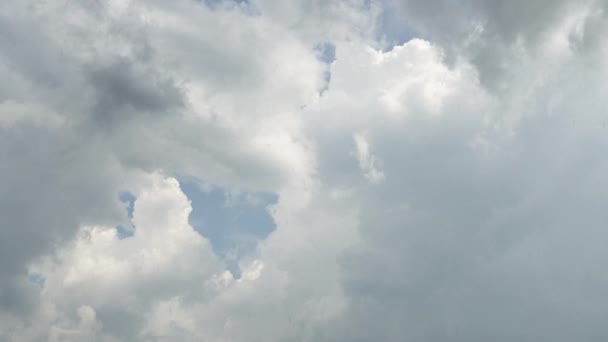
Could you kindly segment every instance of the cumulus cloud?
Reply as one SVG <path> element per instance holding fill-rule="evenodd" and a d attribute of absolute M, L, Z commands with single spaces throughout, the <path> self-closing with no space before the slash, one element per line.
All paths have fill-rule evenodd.
<path fill-rule="evenodd" d="M 606 164 L 603 150 L 608 144 L 603 100 L 606 90 L 605 5 L 602 1 L 329 1 L 129 1 L 7 1 L 0 10 L 0 295 L 0 339 L 10 341 L 482 341 L 595 341 L 608 335 L 603 323 L 607 283 L 602 267 L 608 257 L 605 247 Z M 236 273 L 203 235 L 193 229 L 189 217 L 193 207 L 176 179 L 190 179 L 234 192 L 276 193 L 278 200 L 267 209 L 277 228 L 239 258 Z M 120 199 L 126 191 L 135 197 L 132 214 Z M 120 235 L 119 226 L 132 227 L 132 234 Z"/>

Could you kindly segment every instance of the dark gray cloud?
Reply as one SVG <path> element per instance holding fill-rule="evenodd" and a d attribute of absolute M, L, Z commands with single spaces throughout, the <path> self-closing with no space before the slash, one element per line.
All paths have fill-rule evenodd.
<path fill-rule="evenodd" d="M 168 79 L 164 80 L 152 70 L 136 66 L 133 62 L 119 59 L 107 65 L 99 66 L 95 65 L 83 67 L 90 73 L 90 82 L 99 96 L 93 110 L 95 120 L 99 122 L 99 126 L 114 126 L 130 119 L 134 115 L 162 113 L 175 114 L 171 111 L 178 111 L 183 104 L 182 94 L 172 80 Z"/>
<path fill-rule="evenodd" d="M 444 47 L 448 54 L 448 60 L 464 57 L 473 62 L 480 72 L 480 78 L 484 85 L 495 91 L 504 91 L 507 85 L 503 77 L 508 77 L 511 62 L 523 58 L 527 53 L 536 54 L 541 46 L 551 39 L 550 35 L 554 30 L 558 30 L 569 24 L 568 20 L 579 19 L 587 25 L 598 21 L 596 17 L 604 17 L 601 2 L 597 1 L 507 1 L 498 0 L 492 1 L 462 1 L 440 0 L 427 1 L 405 0 L 399 2 L 404 20 L 423 36 Z"/>

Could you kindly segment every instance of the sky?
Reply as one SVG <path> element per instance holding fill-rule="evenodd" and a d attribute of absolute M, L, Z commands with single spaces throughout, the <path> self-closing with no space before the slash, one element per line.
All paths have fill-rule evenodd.
<path fill-rule="evenodd" d="M 608 265 L 608 104 L 608 2 L 601 0 L 289 0 L 70 0 L 4 0 L 0 9 L 0 342 L 153 342 L 194 341 L 226 342 L 489 341 L 603 341 L 607 339 Z"/>

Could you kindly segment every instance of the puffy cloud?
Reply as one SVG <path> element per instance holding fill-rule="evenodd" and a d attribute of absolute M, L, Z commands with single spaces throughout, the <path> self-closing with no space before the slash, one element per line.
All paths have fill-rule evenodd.
<path fill-rule="evenodd" d="M 578 52 L 570 45 L 559 47 L 550 63 L 531 55 L 510 64 L 509 88 L 501 93 L 488 92 L 478 80 L 476 70 L 462 62 L 446 68 L 439 47 L 414 40 L 389 52 L 355 53 L 366 49 L 339 46 L 330 89 L 318 105 L 320 121 L 332 114 L 326 129 L 311 124 L 319 142 L 332 147 L 320 151 L 320 166 L 329 164 L 321 175 L 326 183 L 351 188 L 359 205 L 359 240 L 339 254 L 341 284 L 349 307 L 333 326 L 337 331 L 328 340 L 458 340 L 565 340 L 576 338 L 591 340 L 606 333 L 599 325 L 601 311 L 595 306 L 601 295 L 583 290 L 605 282 L 598 268 L 607 255 L 589 237 L 603 239 L 601 206 L 606 197 L 595 187 L 605 182 L 600 175 L 606 164 L 596 148 L 605 144 L 602 109 L 594 105 L 604 88 L 601 80 L 606 68 L 595 57 Z M 387 175 L 383 184 L 369 187 L 356 180 L 356 162 L 348 159 L 348 138 L 364 128 Z M 400 102 L 399 118 L 395 118 L 377 89 L 389 88 Z M 426 86 L 432 87 L 434 79 L 447 80 L 440 83 L 427 103 L 418 92 Z M 340 92 L 339 83 L 356 95 L 350 103 Z M 353 67 L 339 70 L 345 54 Z M 367 72 L 385 77 L 365 77 Z M 401 86 L 413 82 L 413 88 Z M 394 58 L 402 63 L 389 63 Z"/>
<path fill-rule="evenodd" d="M 603 274 L 606 169 L 602 148 L 607 145 L 602 101 L 606 86 L 604 3 L 598 2 L 402 1 L 295 1 L 292 7 L 276 1 L 134 1 L 62 2 L 9 1 L 0 11 L 0 46 L 0 188 L 0 338 L 12 341 L 368 341 L 597 340 L 608 334 L 602 322 L 607 279 Z M 233 274 L 205 237 L 194 231 L 188 219 L 192 206 L 174 177 L 183 176 L 229 189 L 275 193 L 279 200 L 269 209 L 277 228 L 239 261 L 240 275 Z M 393 37 L 402 32 L 418 32 L 423 37 L 390 47 Z M 136 197 L 132 219 L 118 197 L 125 190 Z M 133 236 L 120 236 L 116 225 L 133 225 Z M 403 12 L 393 13 L 389 26 L 387 13 L 399 5 Z M 394 28 L 396 17 L 405 21 L 402 28 Z"/>
<path fill-rule="evenodd" d="M 110 335 L 115 335 L 124 330 L 136 332 L 143 319 L 142 315 L 151 309 L 156 301 L 177 296 L 200 299 L 213 292 L 213 278 L 221 277 L 223 267 L 213 253 L 207 240 L 192 229 L 188 222 L 191 206 L 175 179 L 164 179 L 153 176 L 149 184 L 138 194 L 133 214 L 134 235 L 120 240 L 116 227 L 86 226 L 81 228 L 75 240 L 65 247 L 55 252 L 54 256 L 30 267 L 30 272 L 42 275 L 44 280 L 42 297 L 61 312 L 77 312 L 83 321 L 95 321 L 95 315 L 103 320 L 103 329 Z M 117 336 L 123 339 L 136 336 Z"/>
<path fill-rule="evenodd" d="M 216 12 L 201 4 L 184 0 L 168 6 L 161 3 L 121 2 L 93 2 L 53 3 L 10 1 L 3 6 L 0 17 L 3 28 L 1 65 L 2 83 L 1 155 L 3 196 L 2 205 L 1 274 L 23 277 L 27 263 L 62 243 L 84 224 L 114 225 L 127 219 L 117 195 L 120 191 L 138 188 L 140 174 L 161 170 L 171 174 L 181 173 L 232 186 L 275 191 L 296 172 L 304 177 L 310 172 L 306 146 L 298 142 L 297 119 L 293 115 L 323 84 L 324 64 L 318 61 L 312 48 L 292 36 L 284 29 L 235 9 Z M 7 287 L 15 281 L 5 280 L 0 298 L 6 303 L 18 301 L 18 290 Z M 276 95 L 286 101 L 271 101 Z M 232 25 L 233 21 L 242 22 L 238 28 Z M 205 21 L 213 30 L 200 26 Z M 306 77 L 292 77 L 302 72 Z"/>

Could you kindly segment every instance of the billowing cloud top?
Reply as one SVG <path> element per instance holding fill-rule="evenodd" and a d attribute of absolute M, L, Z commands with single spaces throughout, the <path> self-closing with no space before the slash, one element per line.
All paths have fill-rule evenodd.
<path fill-rule="evenodd" d="M 608 338 L 605 320 L 608 303 L 606 208 L 608 204 L 607 19 L 605 1 L 297 0 L 173 0 L 85 0 L 65 1 L 3 0 L 0 13 L 0 341 L 64 341 L 333 341 L 600 341 Z M 213 209 L 197 214 L 193 208 L 220 206 L 225 219 L 214 219 Z M 221 196 L 186 196 L 185 183 L 204 194 L 221 192 Z M 222 203 L 192 203 L 201 198 Z M 261 212 L 243 216 L 244 208 Z"/>

